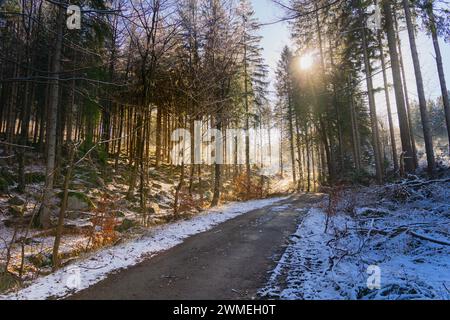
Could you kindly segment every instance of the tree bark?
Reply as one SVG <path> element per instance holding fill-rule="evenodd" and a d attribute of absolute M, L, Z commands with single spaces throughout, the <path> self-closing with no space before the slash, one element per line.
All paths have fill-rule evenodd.
<path fill-rule="evenodd" d="M 393 160 L 394 170 L 396 173 L 399 172 L 399 163 L 397 151 L 397 145 L 395 137 L 395 132 L 391 106 L 387 75 L 386 70 L 386 64 L 383 47 L 382 39 L 381 34 L 381 30 L 378 34 L 378 40 L 379 44 L 380 56 L 382 68 L 384 87 L 385 96 L 387 108 L 389 127 L 391 144 Z"/>
<path fill-rule="evenodd" d="M 372 137 L 372 141 L 375 161 L 377 182 L 381 184 L 383 181 L 383 169 L 380 148 L 380 142 L 377 113 L 374 95 L 372 73 L 370 60 L 368 50 L 367 38 L 365 29 L 363 29 L 362 34 L 363 54 L 366 73 L 366 81 L 368 92 L 370 114 Z"/>
<path fill-rule="evenodd" d="M 403 0 L 403 4 L 407 25 L 412 56 L 418 93 L 419 99 L 419 104 L 423 129 L 424 139 L 427 157 L 428 167 L 428 171 L 430 175 L 432 175 L 435 167 L 435 160 L 433 143 L 429 117 L 427 109 L 427 105 L 424 88 L 421 67 L 418 54 L 415 36 L 415 32 L 414 27 L 412 22 L 411 11 L 409 5 L 409 0 Z"/>
<path fill-rule="evenodd" d="M 433 6 L 432 1 L 428 1 L 428 7 L 427 7 L 430 24 L 430 29 L 435 50 L 436 57 L 436 61 L 439 77 L 444 108 L 447 128 L 449 143 L 449 155 L 450 153 L 450 103 L 449 94 L 447 88 L 445 74 L 443 64 L 442 56 L 439 43 L 437 28 L 433 11 Z"/>
<path fill-rule="evenodd" d="M 53 57 L 51 70 L 54 78 L 51 82 L 49 104 L 48 113 L 49 111 L 49 122 L 47 126 L 48 139 L 47 143 L 46 164 L 46 179 L 45 183 L 43 201 L 39 218 L 40 225 L 45 228 L 51 227 L 50 210 L 50 202 L 53 195 L 53 189 L 55 165 L 56 139 L 57 118 L 59 98 L 59 78 L 61 70 L 61 58 L 63 42 L 64 7 L 61 4 L 58 8 L 58 12 L 56 38 L 55 48 Z"/>
<path fill-rule="evenodd" d="M 401 78 L 401 74 L 397 46 L 397 41 L 394 26 L 392 13 L 391 2 L 390 0 L 383 0 L 382 2 L 385 18 L 386 29 L 389 47 L 390 59 L 391 57 L 392 72 L 394 83 L 395 94 L 398 112 L 399 121 L 402 144 L 402 149 L 403 147 L 405 169 L 407 173 L 412 173 L 415 171 L 414 156 L 412 147 L 407 114 L 405 106 L 405 101 Z"/>

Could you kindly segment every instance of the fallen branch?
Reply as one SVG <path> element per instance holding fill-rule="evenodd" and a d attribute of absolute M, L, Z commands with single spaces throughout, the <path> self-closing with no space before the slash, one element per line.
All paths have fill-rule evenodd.
<path fill-rule="evenodd" d="M 3 145 L 10 146 L 16 148 L 21 148 L 25 149 L 34 150 L 34 147 L 33 147 L 22 145 L 11 143 L 4 141 L 0 141 L 0 144 Z"/>
<path fill-rule="evenodd" d="M 408 234 L 419 239 L 427 241 L 438 244 L 443 245 L 450 246 L 450 242 L 445 241 L 443 240 L 439 240 L 422 235 L 419 234 L 413 231 L 408 231 Z"/>

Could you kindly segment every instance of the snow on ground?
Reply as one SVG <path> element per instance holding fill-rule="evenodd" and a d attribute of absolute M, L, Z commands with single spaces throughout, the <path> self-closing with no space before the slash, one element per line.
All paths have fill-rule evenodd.
<path fill-rule="evenodd" d="M 74 263 L 50 275 L 38 279 L 22 290 L 8 295 L 0 295 L 0 299 L 8 299 L 12 300 L 19 299 L 37 300 L 53 298 L 62 298 L 86 288 L 106 278 L 108 274 L 130 267 L 161 252 L 169 249 L 181 243 L 188 237 L 208 230 L 221 223 L 253 210 L 265 207 L 288 198 L 272 198 L 270 199 L 258 200 L 241 203 L 231 203 L 219 208 L 211 210 L 189 220 L 185 220 L 155 228 L 139 239 L 100 251 Z"/>
<path fill-rule="evenodd" d="M 297 299 L 315 300 L 344 299 L 358 300 L 373 299 L 379 300 L 440 299 L 450 300 L 450 179 L 445 179 L 440 182 L 424 184 L 422 180 L 405 182 L 401 184 L 386 187 L 372 188 L 352 192 L 356 200 L 352 205 L 350 193 L 341 196 L 343 200 L 330 220 L 329 230 L 325 233 L 328 205 L 328 200 L 318 208 L 313 208 L 306 214 L 297 231 L 291 238 L 291 242 L 272 274 L 265 288 L 261 289 L 259 293 L 263 298 L 292 300 Z M 369 289 L 368 282 L 370 277 L 369 284 L 379 285 L 376 280 L 380 280 L 379 287 Z M 374 272 L 380 271 L 380 279 Z"/>

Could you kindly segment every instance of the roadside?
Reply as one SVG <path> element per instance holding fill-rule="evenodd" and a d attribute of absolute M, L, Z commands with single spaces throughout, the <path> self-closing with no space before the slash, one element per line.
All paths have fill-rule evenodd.
<path fill-rule="evenodd" d="M 268 277 L 268 273 L 285 250 L 290 236 L 296 229 L 299 218 L 315 203 L 321 198 L 317 195 L 298 195 L 263 208 L 252 211 L 222 224 L 204 233 L 191 237 L 181 244 L 167 251 L 126 270 L 109 276 L 103 281 L 69 298 L 71 299 L 192 299 L 196 300 L 201 299 L 213 300 L 218 299 L 255 299 L 258 289 L 264 285 Z"/>
<path fill-rule="evenodd" d="M 266 299 L 299 300 L 418 300 L 450 299 L 450 194 L 450 178 L 445 176 L 435 180 L 425 180 L 418 177 L 411 177 L 407 180 L 384 186 L 361 188 L 335 189 L 330 198 L 322 202 L 320 206 L 311 209 L 302 221 L 290 244 L 271 276 L 267 284 L 259 293 Z M 329 226 L 325 232 L 327 221 Z"/>

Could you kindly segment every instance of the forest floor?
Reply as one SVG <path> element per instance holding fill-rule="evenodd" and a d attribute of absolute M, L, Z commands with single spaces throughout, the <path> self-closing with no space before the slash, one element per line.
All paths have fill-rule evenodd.
<path fill-rule="evenodd" d="M 379 187 L 343 189 L 333 193 L 318 206 L 310 210 L 303 218 L 289 246 L 283 255 L 265 287 L 258 292 L 263 299 L 349 300 L 375 300 L 450 299 L 450 175 L 447 171 L 435 180 L 426 180 L 416 177 L 397 183 Z M 327 221 L 329 226 L 325 232 Z"/>

